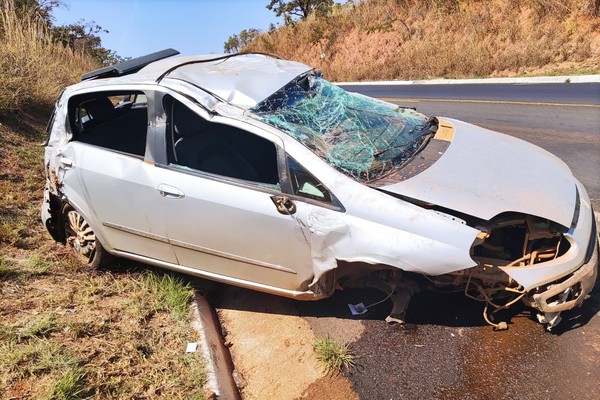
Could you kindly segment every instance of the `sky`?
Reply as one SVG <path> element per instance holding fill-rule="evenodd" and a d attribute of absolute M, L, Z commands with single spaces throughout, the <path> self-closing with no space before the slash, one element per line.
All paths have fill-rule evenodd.
<path fill-rule="evenodd" d="M 268 0 L 64 0 L 62 5 L 54 10 L 53 15 L 55 25 L 67 25 L 83 19 L 87 22 L 93 21 L 110 32 L 100 34 L 103 47 L 115 51 L 120 57 L 137 57 L 167 48 L 174 48 L 184 55 L 215 53 L 223 53 L 223 46 L 230 36 L 237 34 L 244 29 L 253 28 L 263 31 L 268 29 L 270 24 L 282 24 L 282 19 L 276 17 L 274 12 L 267 9 Z"/>

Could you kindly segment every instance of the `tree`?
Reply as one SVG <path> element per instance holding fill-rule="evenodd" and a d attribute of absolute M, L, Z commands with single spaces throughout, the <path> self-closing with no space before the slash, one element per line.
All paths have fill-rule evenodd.
<path fill-rule="evenodd" d="M 270 0 L 270 2 L 266 7 L 266 8 L 275 12 L 278 17 L 283 15 L 286 25 L 292 23 L 295 17 L 303 20 L 313 13 L 314 13 L 318 16 L 322 16 L 327 14 L 330 12 L 334 2 L 333 0 L 294 0 L 290 1 L 276 0 Z"/>
<path fill-rule="evenodd" d="M 101 46 L 101 39 L 99 36 L 100 33 L 109 33 L 94 21 L 87 22 L 83 19 L 74 24 L 52 27 L 51 32 L 55 41 L 62 43 L 64 47 L 69 47 L 75 51 L 86 53 L 97 60 L 103 65 L 111 65 L 124 60 L 114 52 Z"/>
<path fill-rule="evenodd" d="M 236 53 L 242 50 L 246 47 L 259 35 L 259 30 L 252 28 L 243 30 L 237 35 L 235 34 L 229 37 L 228 41 L 224 43 L 224 51 L 227 53 Z"/>
<path fill-rule="evenodd" d="M 41 22 L 45 23 L 49 27 L 52 21 L 51 13 L 53 9 L 61 5 L 61 0 L 8 0 L 10 1 L 0 3 L 0 9 L 7 6 L 11 7 L 15 12 L 18 17 L 22 20 L 26 18 L 32 21 Z"/>
<path fill-rule="evenodd" d="M 59 26 L 55 26 L 52 13 L 55 8 L 63 5 L 63 0 L 4 0 L 0 2 L 0 12 L 7 8 L 13 10 L 19 20 L 26 21 L 31 21 L 42 24 L 47 30 L 47 35 L 44 39 L 48 41 L 53 41 L 61 43 L 64 47 L 69 47 L 75 51 L 85 53 L 98 61 L 105 66 L 124 61 L 122 57 L 118 56 L 114 51 L 102 47 L 101 42 L 100 33 L 109 33 L 94 21 L 88 22 L 81 20 L 74 24 Z M 3 31 L 2 21 L 0 18 L 0 32 Z"/>

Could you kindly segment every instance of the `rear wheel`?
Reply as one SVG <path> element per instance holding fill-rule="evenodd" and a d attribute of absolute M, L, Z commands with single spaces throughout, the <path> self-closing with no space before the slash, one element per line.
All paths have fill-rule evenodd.
<path fill-rule="evenodd" d="M 90 226 L 80 213 L 68 205 L 63 212 L 64 219 L 64 227 L 66 243 L 73 251 L 76 256 L 83 264 L 93 267 L 99 267 L 106 261 L 108 255 L 100 243 L 96 238 L 95 234 Z"/>

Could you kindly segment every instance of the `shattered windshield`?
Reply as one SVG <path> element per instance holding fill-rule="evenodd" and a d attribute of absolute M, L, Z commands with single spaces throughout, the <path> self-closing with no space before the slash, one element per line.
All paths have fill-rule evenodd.
<path fill-rule="evenodd" d="M 310 74 L 299 77 L 250 110 L 257 117 L 267 123 L 281 129 L 298 140 L 338 170 L 364 183 L 379 179 L 398 168 L 412 157 L 421 147 L 430 131 L 427 119 L 424 115 L 410 109 L 401 108 L 385 102 L 357 94 L 347 92 L 317 75 Z"/>

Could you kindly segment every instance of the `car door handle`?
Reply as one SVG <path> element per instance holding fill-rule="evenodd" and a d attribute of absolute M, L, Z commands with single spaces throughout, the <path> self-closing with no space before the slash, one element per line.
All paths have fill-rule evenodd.
<path fill-rule="evenodd" d="M 60 166 L 64 169 L 69 169 L 73 168 L 74 164 L 74 162 L 70 159 L 66 157 L 62 156 L 64 157 L 60 157 L 59 162 Z"/>
<path fill-rule="evenodd" d="M 157 188 L 161 196 L 167 198 L 182 198 L 186 195 L 180 190 L 172 186 L 165 184 L 159 184 Z"/>
<path fill-rule="evenodd" d="M 275 195 L 270 197 L 275 205 L 278 212 L 285 215 L 290 215 L 296 213 L 296 207 L 293 201 L 289 197 L 280 195 Z"/>

